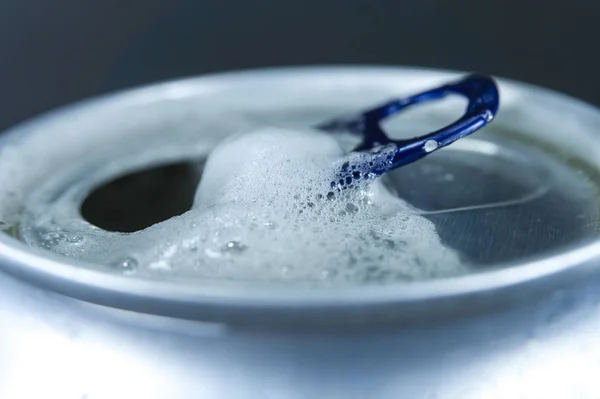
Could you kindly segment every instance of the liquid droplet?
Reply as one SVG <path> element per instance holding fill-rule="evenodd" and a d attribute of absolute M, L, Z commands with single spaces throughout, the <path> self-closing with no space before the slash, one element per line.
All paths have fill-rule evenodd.
<path fill-rule="evenodd" d="M 42 246 L 49 248 L 59 245 L 64 239 L 64 234 L 60 232 L 55 231 L 51 231 L 51 232 L 44 233 L 41 237 L 42 241 Z"/>
<path fill-rule="evenodd" d="M 244 252 L 247 248 L 248 247 L 244 245 L 238 241 L 233 240 L 227 243 L 226 243 L 224 247 L 223 246 L 223 251 L 230 254 L 238 254 Z"/>
<path fill-rule="evenodd" d="M 131 274 L 135 273 L 140 263 L 135 258 L 131 257 L 126 257 L 116 261 L 112 264 L 115 268 L 124 274 Z"/>
<path fill-rule="evenodd" d="M 319 276 L 321 279 L 322 280 L 327 280 L 333 278 L 337 275 L 337 271 L 336 270 L 328 269 L 324 269 Z"/>
<path fill-rule="evenodd" d="M 384 239 L 383 242 L 384 246 L 389 249 L 394 249 L 395 247 L 395 242 L 393 240 L 389 239 Z"/>
<path fill-rule="evenodd" d="M 264 223 L 264 227 L 265 227 L 272 230 L 276 229 L 278 226 L 279 225 L 275 222 L 272 221 L 268 221 Z"/>
<path fill-rule="evenodd" d="M 489 110 L 486 110 L 482 115 L 482 116 L 487 122 L 491 121 L 494 117 L 493 113 Z"/>
<path fill-rule="evenodd" d="M 66 237 L 66 241 L 71 244 L 79 244 L 83 242 L 84 238 L 83 236 L 79 235 L 70 235 Z"/>
<path fill-rule="evenodd" d="M 355 213 L 359 210 L 358 206 L 353 203 L 347 203 L 345 207 L 346 211 L 350 213 Z"/>
<path fill-rule="evenodd" d="M 423 150 L 428 153 L 433 151 L 437 149 L 438 147 L 438 142 L 434 140 L 428 140 L 424 143 L 423 148 Z"/>

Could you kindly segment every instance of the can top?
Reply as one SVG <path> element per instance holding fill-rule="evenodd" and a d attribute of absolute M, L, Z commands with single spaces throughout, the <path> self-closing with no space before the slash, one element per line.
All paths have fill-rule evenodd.
<path fill-rule="evenodd" d="M 8 235 L 0 235 L 0 268 L 37 284 L 83 300 L 124 309 L 180 317 L 252 325 L 261 323 L 282 325 L 393 322 L 476 312 L 533 298 L 596 272 L 600 249 L 596 227 L 600 210 L 596 188 L 599 166 L 595 127 L 600 123 L 600 112 L 587 104 L 542 88 L 499 79 L 502 109 L 494 124 L 473 138 L 466 139 L 394 174 L 390 180 L 400 195 L 418 207 L 435 223 L 442 239 L 474 262 L 476 272 L 458 277 L 397 285 L 334 288 L 330 290 L 305 290 L 260 283 L 159 281 L 104 273 L 72 259 L 60 258 L 35 250 Z M 8 183 L 0 195 L 0 220 L 10 226 L 20 202 L 48 172 L 46 165 L 68 164 L 70 154 L 101 146 L 106 137 L 123 137 L 146 129 L 172 127 L 175 120 L 212 115 L 211 108 L 224 106 L 246 117 L 281 119 L 292 125 L 315 123 L 345 111 L 360 109 L 387 96 L 407 94 L 457 78 L 459 73 L 405 68 L 347 67 L 311 67 L 272 69 L 214 75 L 159 84 L 84 101 L 17 126 L 0 138 L 0 178 Z M 455 118 L 460 108 L 455 103 L 389 123 L 388 130 L 398 137 L 441 125 L 444 118 Z M 59 131 L 72 144 L 49 146 L 43 135 Z M 19 159 L 5 149 L 27 141 L 31 152 L 21 153 Z"/>

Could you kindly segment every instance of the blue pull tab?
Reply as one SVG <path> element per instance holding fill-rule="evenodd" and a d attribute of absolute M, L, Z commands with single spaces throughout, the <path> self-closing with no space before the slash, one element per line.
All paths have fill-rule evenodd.
<path fill-rule="evenodd" d="M 491 77 L 473 74 L 466 77 L 459 81 L 402 99 L 393 100 L 387 103 L 350 118 L 342 118 L 318 125 L 317 129 L 330 132 L 349 132 L 362 135 L 363 141 L 352 151 L 366 153 L 373 156 L 363 157 L 359 169 L 366 170 L 373 175 L 378 176 L 392 170 L 416 161 L 437 150 L 452 143 L 457 140 L 475 132 L 494 119 L 499 106 L 499 95 L 497 85 Z M 380 122 L 410 106 L 443 98 L 451 94 L 462 95 L 468 99 L 468 104 L 464 115 L 455 122 L 441 129 L 422 136 L 406 140 L 391 140 L 380 126 Z"/>

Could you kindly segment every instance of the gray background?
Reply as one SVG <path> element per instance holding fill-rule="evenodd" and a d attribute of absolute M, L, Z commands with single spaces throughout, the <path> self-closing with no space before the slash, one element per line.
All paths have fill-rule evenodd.
<path fill-rule="evenodd" d="M 412 1 L 372 0 L 118 0 L 89 1 L 77 0 L 1 0 L 0 8 L 0 129 L 43 111 L 85 97 L 112 90 L 175 77 L 239 68 L 278 65 L 332 63 L 402 64 L 432 66 L 490 73 L 531 82 L 557 89 L 600 105 L 600 88 L 597 82 L 600 60 L 596 53 L 600 36 L 600 2 L 592 0 L 519 0 L 475 1 L 424 0 Z"/>

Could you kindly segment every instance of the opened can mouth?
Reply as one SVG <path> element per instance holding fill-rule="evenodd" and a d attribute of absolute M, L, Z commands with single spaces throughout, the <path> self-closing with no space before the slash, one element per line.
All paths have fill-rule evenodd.
<path fill-rule="evenodd" d="M 43 183 L 52 180 L 60 170 L 68 170 L 73 181 L 83 182 L 76 191 L 65 179 L 41 195 L 49 198 L 68 194 L 78 206 L 64 212 L 72 221 L 75 217 L 92 234 L 99 229 L 116 235 L 133 232 L 187 211 L 192 205 L 194 189 L 201 179 L 204 158 L 222 138 L 234 132 L 239 123 L 260 125 L 309 126 L 338 114 L 357 110 L 385 98 L 417 91 L 457 77 L 458 73 L 406 68 L 342 67 L 314 67 L 271 69 L 214 75 L 165 83 L 106 96 L 61 109 L 21 125 L 4 134 L 0 142 L 0 178 L 7 183 L 0 193 L 0 219 L 7 234 L 0 234 L 0 269 L 68 296 L 112 307 L 179 317 L 246 324 L 275 323 L 280 325 L 392 322 L 462 314 L 517 303 L 578 281 L 596 273 L 600 250 L 598 228 L 600 180 L 596 126 L 600 126 L 600 112 L 587 104 L 548 90 L 500 79 L 501 109 L 494 124 L 469 138 L 391 174 L 385 183 L 434 223 L 441 240 L 470 263 L 470 272 L 460 276 L 399 284 L 352 286 L 312 289 L 255 281 L 225 281 L 217 279 L 159 279 L 113 273 L 75 259 L 66 258 L 28 246 L 19 240 L 17 228 L 24 221 L 23 206 Z M 393 120 L 386 129 L 399 137 L 421 134 L 456 116 L 457 104 L 450 102 Z M 203 144 L 184 151 L 172 147 L 167 132 L 193 136 L 199 134 L 194 127 L 197 121 L 210 125 Z M 119 148 L 138 141 L 141 153 L 134 157 Z M 122 169 L 111 168 L 110 157 L 132 160 Z M 47 141 L 54 134 L 57 141 Z"/>

